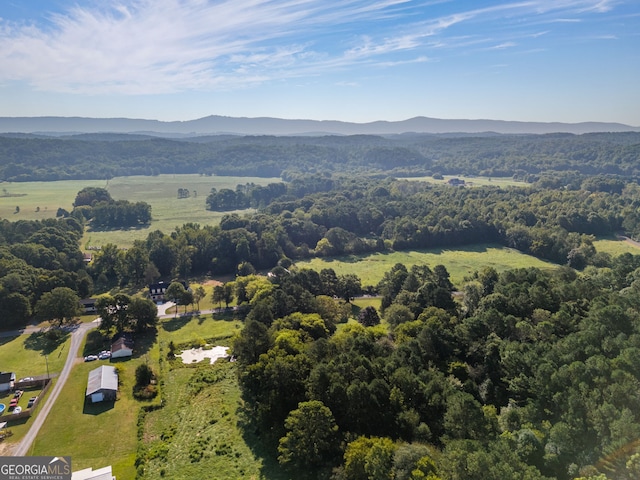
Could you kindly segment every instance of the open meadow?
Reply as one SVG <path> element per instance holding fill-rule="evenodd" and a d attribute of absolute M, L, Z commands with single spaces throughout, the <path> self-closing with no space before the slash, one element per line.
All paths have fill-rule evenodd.
<path fill-rule="evenodd" d="M 489 244 L 461 247 L 454 249 L 439 249 L 403 251 L 387 253 L 378 253 L 327 258 L 316 258 L 309 260 L 296 262 L 297 268 L 310 268 L 317 271 L 327 268 L 332 268 L 337 274 L 342 275 L 350 273 L 356 274 L 361 280 L 363 286 L 375 285 L 382 279 L 383 275 L 397 263 L 402 263 L 409 268 L 413 265 L 420 264 L 425 264 L 432 268 L 439 264 L 444 265 L 449 273 L 453 284 L 459 287 L 466 277 L 486 266 L 493 267 L 499 272 L 509 269 L 517 268 L 536 267 L 543 269 L 556 268 L 555 264 L 538 259 L 515 250 L 497 245 Z"/>
<path fill-rule="evenodd" d="M 615 238 L 611 237 L 609 238 L 602 238 L 592 242 L 597 251 L 610 254 L 613 257 L 626 253 L 630 253 L 634 255 L 640 255 L 640 244 L 623 238 Z"/>
<path fill-rule="evenodd" d="M 510 177 L 485 177 L 475 176 L 453 175 L 444 175 L 442 179 L 435 179 L 431 176 L 401 178 L 405 180 L 422 181 L 439 185 L 446 184 L 449 180 L 454 179 L 464 180 L 465 184 L 468 186 L 485 186 L 508 187 L 527 187 L 532 185 L 525 182 L 515 180 Z"/>
<path fill-rule="evenodd" d="M 202 225 L 216 225 L 225 213 L 206 210 L 206 199 L 212 188 L 220 189 L 225 188 L 235 189 L 238 184 L 254 183 L 261 185 L 282 181 L 278 178 L 220 176 L 205 176 L 194 174 L 187 175 L 170 175 L 118 177 L 108 180 L 76 180 L 45 182 L 5 182 L 0 187 L 0 217 L 12 221 L 54 218 L 59 207 L 71 212 L 77 192 L 86 187 L 97 187 L 106 188 L 115 200 L 144 201 L 151 205 L 153 218 L 150 226 L 139 229 L 86 232 L 81 247 L 100 246 L 110 242 L 122 247 L 130 247 L 135 239 L 144 239 L 150 231 L 159 230 L 169 234 L 176 227 L 188 223 L 198 223 Z M 190 190 L 190 197 L 179 199 L 177 194 L 179 187 Z"/>

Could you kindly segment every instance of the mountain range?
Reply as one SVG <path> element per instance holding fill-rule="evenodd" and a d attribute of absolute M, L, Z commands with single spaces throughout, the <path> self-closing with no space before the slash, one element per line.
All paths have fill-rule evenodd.
<path fill-rule="evenodd" d="M 377 121 L 366 123 L 357 123 L 338 121 L 299 120 L 264 117 L 254 118 L 221 116 L 214 115 L 188 121 L 163 121 L 143 119 L 114 118 L 64 117 L 0 117 L 0 133 L 23 133 L 53 135 L 64 135 L 84 133 L 132 133 L 171 137 L 226 134 L 243 135 L 386 135 L 414 133 L 430 133 L 434 134 L 455 133 L 541 134 L 554 133 L 564 133 L 581 134 L 595 132 L 623 132 L 627 131 L 640 132 L 640 128 L 619 123 L 589 122 L 577 123 L 504 121 L 498 120 L 443 119 L 424 117 L 417 117 L 401 121 Z"/>

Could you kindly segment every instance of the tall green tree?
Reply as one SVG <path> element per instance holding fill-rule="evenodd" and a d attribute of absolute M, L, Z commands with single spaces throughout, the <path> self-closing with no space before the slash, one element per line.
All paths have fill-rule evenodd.
<path fill-rule="evenodd" d="M 278 461 L 284 465 L 291 464 L 301 467 L 316 468 L 332 460 L 338 450 L 338 427 L 331 411 L 321 401 L 314 400 L 299 403 L 298 408 L 290 412 L 285 422 L 286 435 L 280 439 L 278 449 L 279 454 Z"/>
<path fill-rule="evenodd" d="M 38 318 L 42 320 L 49 320 L 55 325 L 60 326 L 65 323 L 69 323 L 81 314 L 81 308 L 79 302 L 79 298 L 75 291 L 67 287 L 57 287 L 50 291 L 43 294 L 36 304 L 35 311 Z"/>

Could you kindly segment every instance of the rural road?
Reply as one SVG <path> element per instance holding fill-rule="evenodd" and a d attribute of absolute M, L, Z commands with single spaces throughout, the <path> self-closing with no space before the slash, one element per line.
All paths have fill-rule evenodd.
<path fill-rule="evenodd" d="M 82 323 L 71 333 L 71 342 L 66 361 L 64 367 L 51 391 L 34 420 L 26 435 L 13 451 L 13 456 L 26 456 L 32 444 L 68 378 L 77 357 L 78 351 L 87 332 L 92 329 L 97 327 L 99 321 L 96 320 L 90 323 Z"/>

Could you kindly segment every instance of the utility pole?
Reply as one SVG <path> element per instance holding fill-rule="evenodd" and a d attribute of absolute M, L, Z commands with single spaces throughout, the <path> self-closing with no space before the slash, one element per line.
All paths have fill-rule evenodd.
<path fill-rule="evenodd" d="M 48 358 L 47 354 L 43 354 L 45 358 L 47 373 L 47 379 L 48 381 L 50 377 L 49 372 L 48 362 Z"/>

